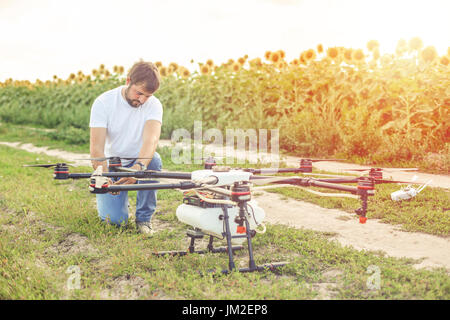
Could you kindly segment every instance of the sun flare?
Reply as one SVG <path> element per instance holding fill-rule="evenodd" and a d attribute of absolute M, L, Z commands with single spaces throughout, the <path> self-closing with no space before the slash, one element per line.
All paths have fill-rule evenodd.
<path fill-rule="evenodd" d="M 439 55 L 444 55 L 450 45 L 450 39 L 448 35 L 447 21 L 450 10 L 450 2 L 438 0 L 429 2 L 417 0 L 403 1 L 404 0 L 393 1 L 381 0 L 369 5 L 364 6 L 366 14 L 359 19 L 363 23 L 361 32 L 366 33 L 366 38 L 374 39 L 378 41 L 382 49 L 391 53 L 395 52 L 398 42 L 403 39 L 408 42 L 415 37 L 421 38 L 424 47 L 433 46 L 437 49 Z"/>

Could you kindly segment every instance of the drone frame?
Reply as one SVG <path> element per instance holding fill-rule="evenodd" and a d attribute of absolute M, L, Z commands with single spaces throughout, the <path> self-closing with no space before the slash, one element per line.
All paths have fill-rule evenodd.
<path fill-rule="evenodd" d="M 359 217 L 359 222 L 363 224 L 367 219 L 368 197 L 374 195 L 375 184 L 392 182 L 403 183 L 402 181 L 395 181 L 383 180 L 379 169 L 369 171 L 375 173 L 368 176 L 352 177 L 344 177 L 336 176 L 332 178 L 309 178 L 294 176 L 258 176 L 258 174 L 269 173 L 277 173 L 300 172 L 305 174 L 312 173 L 312 159 L 301 159 L 299 168 L 259 169 L 219 167 L 215 166 L 211 161 L 207 163 L 212 172 L 217 171 L 237 170 L 250 173 L 248 181 L 235 182 L 232 186 L 216 186 L 218 178 L 212 175 L 200 181 L 192 181 L 192 173 L 180 172 L 166 172 L 149 170 L 139 171 L 122 167 L 120 157 L 112 157 L 109 162 L 109 172 L 103 173 L 101 165 L 92 173 L 69 173 L 69 165 L 65 163 L 60 163 L 52 165 L 28 165 L 33 166 L 55 167 L 54 178 L 58 180 L 90 178 L 89 189 L 91 193 L 98 194 L 111 192 L 168 189 L 179 189 L 184 190 L 204 188 L 216 193 L 229 196 L 239 208 L 239 222 L 240 230 L 238 235 L 231 235 L 228 208 L 229 204 L 219 204 L 223 211 L 223 216 L 225 231 L 222 235 L 227 242 L 227 246 L 214 248 L 213 244 L 214 236 L 210 235 L 209 243 L 206 250 L 196 250 L 194 241 L 208 235 L 199 229 L 187 230 L 187 236 L 191 238 L 190 245 L 187 251 L 164 251 L 153 253 L 157 256 L 181 256 L 191 253 L 203 254 L 208 252 L 213 253 L 227 252 L 229 261 L 227 270 L 222 270 L 221 274 L 227 274 L 235 270 L 241 272 L 249 272 L 269 270 L 273 271 L 287 264 L 287 262 L 278 262 L 259 265 L 255 263 L 251 238 L 256 234 L 255 230 L 251 230 L 245 213 L 246 203 L 250 198 L 250 183 L 259 184 L 274 184 L 307 187 L 311 186 L 348 192 L 360 198 L 362 202 L 362 206 L 354 211 Z M 232 246 L 232 238 L 246 238 L 249 257 L 249 267 L 236 269 L 233 254 L 238 250 L 244 249 L 242 245 Z M 182 180 L 175 183 L 141 183 L 129 185 L 109 185 L 109 178 L 120 178 L 122 177 L 133 177 L 139 179 L 146 179 L 161 178 Z M 357 186 L 340 185 L 357 182 Z M 243 188 L 243 192 L 233 192 L 238 188 Z M 231 191 L 223 188 L 225 187 L 231 188 Z"/>
<path fill-rule="evenodd" d="M 251 239 L 255 236 L 256 232 L 250 229 L 250 224 L 245 214 L 247 203 L 250 199 L 251 195 L 249 181 L 236 182 L 231 186 L 231 190 L 220 190 L 214 186 L 218 180 L 216 177 L 212 176 L 199 181 L 182 181 L 177 183 L 167 184 L 156 183 L 148 184 L 120 185 L 116 185 L 108 186 L 108 182 L 107 177 L 103 176 L 100 169 L 92 174 L 89 190 L 93 193 L 99 194 L 111 192 L 147 190 L 172 189 L 189 189 L 204 188 L 209 189 L 213 192 L 231 196 L 231 202 L 239 207 L 239 218 L 236 217 L 238 225 L 237 235 L 232 235 L 230 227 L 230 217 L 228 213 L 229 202 L 219 204 L 223 212 L 222 219 L 226 230 L 222 234 L 223 238 L 227 240 L 227 247 L 222 247 L 214 248 L 213 244 L 214 236 L 210 235 L 209 243 L 206 250 L 195 250 L 195 240 L 203 238 L 205 234 L 200 230 L 187 230 L 187 236 L 191 238 L 189 247 L 187 251 L 161 251 L 153 254 L 157 256 L 183 256 L 190 253 L 204 254 L 205 253 L 215 253 L 228 252 L 228 268 L 221 271 L 222 274 L 227 274 L 234 271 L 245 272 L 263 271 L 268 270 L 272 271 L 287 264 L 287 262 L 279 262 L 256 265 L 254 257 L 253 247 Z M 243 246 L 233 246 L 231 240 L 235 238 L 246 238 L 249 258 L 249 264 L 248 268 L 241 268 L 237 269 L 234 260 L 234 252 L 243 249 Z"/>

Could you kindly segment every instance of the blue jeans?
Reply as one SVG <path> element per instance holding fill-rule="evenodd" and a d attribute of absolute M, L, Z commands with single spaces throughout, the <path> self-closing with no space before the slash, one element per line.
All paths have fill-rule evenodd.
<path fill-rule="evenodd" d="M 112 195 L 108 193 L 104 194 L 96 194 L 97 208 L 100 219 L 116 225 L 126 225 L 128 221 L 128 191 L 121 191 L 119 195 Z M 137 191 L 136 212 L 136 222 L 149 222 L 156 208 L 157 196 L 157 190 L 142 190 Z M 156 152 L 155 152 L 152 160 L 147 167 L 148 170 L 152 170 L 161 171 L 162 167 L 162 161 L 160 155 Z M 124 167 L 130 167 L 134 165 L 135 161 L 134 161 Z M 138 181 L 138 184 L 145 183 L 149 183 L 149 181 Z"/>

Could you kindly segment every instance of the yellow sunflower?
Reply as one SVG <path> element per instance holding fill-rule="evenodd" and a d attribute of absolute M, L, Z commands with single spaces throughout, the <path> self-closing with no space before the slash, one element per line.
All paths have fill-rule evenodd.
<path fill-rule="evenodd" d="M 269 61 L 270 61 L 270 59 L 272 52 L 270 51 L 266 51 L 264 55 L 265 59 Z"/>
<path fill-rule="evenodd" d="M 306 51 L 305 50 L 304 57 L 306 61 L 314 60 L 316 58 L 316 54 L 314 50 L 312 49 L 310 49 Z"/>
<path fill-rule="evenodd" d="M 177 71 L 179 67 L 177 63 L 173 62 L 172 61 L 169 65 L 169 72 L 172 73 Z"/>
<path fill-rule="evenodd" d="M 185 79 L 189 77 L 190 76 L 190 72 L 187 68 L 183 67 L 180 67 L 177 71 L 177 72 L 181 77 Z"/>
<path fill-rule="evenodd" d="M 448 66 L 450 62 L 450 57 L 448 56 L 442 56 L 440 59 L 440 63 L 446 66 Z"/>
<path fill-rule="evenodd" d="M 164 66 L 161 66 L 159 69 L 160 74 L 162 77 L 166 77 L 168 74 L 168 68 Z"/>
<path fill-rule="evenodd" d="M 372 53 L 373 53 L 373 60 L 375 60 L 375 61 L 379 59 L 380 57 L 380 52 L 378 48 L 377 48 L 375 49 L 374 49 Z"/>
<path fill-rule="evenodd" d="M 270 61 L 274 63 L 276 63 L 280 60 L 280 56 L 278 52 L 272 52 L 270 56 Z"/>
<path fill-rule="evenodd" d="M 318 45 L 317 46 L 317 50 L 319 54 L 323 53 L 324 49 L 323 50 L 323 46 L 324 45 L 320 44 Z"/>
<path fill-rule="evenodd" d="M 210 72 L 211 71 L 208 65 L 206 64 L 202 65 L 200 68 L 200 72 L 205 75 L 208 75 Z"/>
<path fill-rule="evenodd" d="M 337 48 L 335 47 L 331 47 L 333 48 L 328 48 L 327 51 L 327 56 L 332 59 L 333 59 L 333 60 L 338 58 L 339 52 Z"/>
<path fill-rule="evenodd" d="M 432 46 L 429 46 L 427 47 L 421 51 L 420 56 L 422 60 L 428 63 L 433 62 L 438 56 L 436 49 Z"/>
<path fill-rule="evenodd" d="M 406 53 L 408 49 L 408 45 L 405 39 L 400 39 L 397 44 L 396 48 L 396 52 L 397 56 L 401 56 L 405 53 Z"/>
<path fill-rule="evenodd" d="M 257 57 L 257 58 L 250 60 L 249 63 L 251 67 L 258 67 L 262 66 L 261 58 Z"/>
<path fill-rule="evenodd" d="M 343 56 L 346 63 L 348 64 L 352 64 L 352 58 L 353 50 L 352 48 L 348 48 L 346 49 L 345 50 Z"/>
<path fill-rule="evenodd" d="M 379 42 L 376 40 L 370 40 L 367 44 L 367 49 L 370 51 L 374 50 L 374 49 L 379 47 Z"/>
<path fill-rule="evenodd" d="M 413 37 L 415 38 L 410 39 L 409 43 L 409 47 L 410 51 L 418 51 L 423 47 L 423 43 L 421 39 L 422 38 L 417 37 Z"/>
<path fill-rule="evenodd" d="M 299 59 L 294 59 L 291 61 L 291 65 L 298 66 L 300 63 Z"/>
<path fill-rule="evenodd" d="M 285 61 L 279 61 L 276 65 L 277 68 L 281 70 L 285 68 L 287 65 Z"/>
<path fill-rule="evenodd" d="M 363 62 L 365 58 L 365 57 L 364 53 L 362 49 L 357 49 L 353 51 L 352 55 L 352 59 L 356 62 Z"/>
<path fill-rule="evenodd" d="M 304 56 L 304 52 L 300 55 L 299 60 L 299 62 L 302 64 L 306 65 L 307 62 Z"/>
<path fill-rule="evenodd" d="M 241 69 L 241 64 L 238 62 L 236 62 L 232 64 L 231 69 L 232 71 L 237 72 Z"/>

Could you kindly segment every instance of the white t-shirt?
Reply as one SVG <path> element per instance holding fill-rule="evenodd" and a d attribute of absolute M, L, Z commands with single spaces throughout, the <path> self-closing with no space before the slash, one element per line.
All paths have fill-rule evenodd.
<path fill-rule="evenodd" d="M 114 156 L 125 157 L 138 157 L 143 141 L 143 133 L 144 125 L 147 120 L 156 120 L 162 123 L 163 110 L 161 102 L 155 96 L 151 96 L 144 104 L 137 108 L 131 107 L 121 94 L 122 88 L 126 86 L 120 86 L 120 87 L 110 90 L 98 96 L 92 105 L 90 119 L 90 127 L 101 127 L 107 129 L 107 133 L 104 152 L 106 157 Z M 124 160 L 121 162 L 125 165 L 132 161 Z"/>

